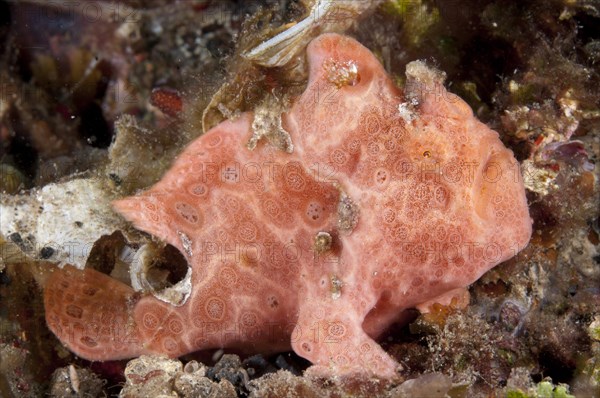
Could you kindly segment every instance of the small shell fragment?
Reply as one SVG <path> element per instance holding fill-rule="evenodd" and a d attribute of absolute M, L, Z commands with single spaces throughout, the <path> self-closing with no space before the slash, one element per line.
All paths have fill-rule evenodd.
<path fill-rule="evenodd" d="M 340 196 L 340 200 L 338 204 L 337 212 L 338 216 L 338 227 L 342 232 L 351 233 L 354 229 L 358 223 L 358 217 L 359 209 L 357 204 L 346 194 L 342 192 Z"/>
<path fill-rule="evenodd" d="M 332 243 L 332 237 L 329 233 L 325 232 L 319 232 L 315 235 L 314 242 L 314 248 L 316 252 L 320 254 L 325 252 L 331 249 Z"/>

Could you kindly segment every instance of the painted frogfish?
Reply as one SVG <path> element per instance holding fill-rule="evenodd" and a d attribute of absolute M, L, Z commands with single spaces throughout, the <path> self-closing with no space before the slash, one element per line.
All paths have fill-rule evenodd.
<path fill-rule="evenodd" d="M 432 303 L 448 303 L 490 268 L 514 256 L 529 242 L 532 226 L 518 163 L 493 130 L 476 119 L 467 103 L 444 89 L 441 74 L 418 60 L 407 65 L 405 88 L 397 88 L 375 56 L 354 39 L 336 34 L 323 34 L 307 46 L 309 77 L 305 91 L 291 102 L 272 135 L 256 137 L 256 114 L 248 112 L 223 122 L 190 143 L 159 182 L 142 193 L 113 202 L 114 209 L 137 228 L 177 248 L 188 261 L 191 285 L 190 297 L 178 307 L 138 291 L 100 272 L 66 267 L 53 273 L 44 291 L 47 325 L 70 350 L 84 358 L 98 361 L 130 358 L 145 354 L 162 354 L 174 357 L 198 350 L 221 348 L 258 353 L 292 350 L 314 364 L 308 371 L 321 375 L 368 374 L 383 378 L 395 378 L 400 365 L 375 342 L 392 323 L 400 321 L 409 308 L 427 309 Z"/>

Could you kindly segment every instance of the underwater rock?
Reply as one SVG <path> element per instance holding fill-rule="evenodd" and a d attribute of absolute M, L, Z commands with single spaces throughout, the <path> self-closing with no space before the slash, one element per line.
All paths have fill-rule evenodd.
<path fill-rule="evenodd" d="M 110 201 L 115 195 L 102 179 L 94 178 L 79 178 L 70 181 L 47 185 L 40 189 L 36 189 L 27 194 L 12 195 L 2 195 L 0 202 L 0 234 L 17 245 L 29 258 L 52 261 L 59 264 L 71 264 L 83 269 L 94 243 L 101 235 L 110 235 L 113 231 L 126 228 L 123 222 L 110 208 Z"/>
<path fill-rule="evenodd" d="M 75 367 L 74 364 L 70 366 L 56 369 L 52 377 L 50 391 L 50 396 L 55 398 L 82 397 L 96 397 L 100 396 L 104 382 L 99 377 L 88 369 Z"/>
<path fill-rule="evenodd" d="M 452 382 L 450 378 L 440 373 L 428 373 L 416 379 L 407 380 L 403 383 L 391 391 L 391 395 L 398 398 L 444 398 L 448 396 L 447 393 L 452 387 Z"/>
<path fill-rule="evenodd" d="M 163 357 L 145 356 L 145 355 L 129 362 L 125 370 L 126 383 L 121 391 L 119 396 L 124 398 L 129 397 L 134 398 L 146 396 L 146 397 L 159 396 L 173 396 L 173 382 L 176 376 L 182 372 L 183 366 L 178 360 L 171 360 Z"/>
<path fill-rule="evenodd" d="M 2 397 L 12 397 L 35 398 L 43 395 L 43 389 L 39 382 L 35 380 L 35 372 L 31 368 L 31 353 L 26 349 L 18 347 L 12 344 L 6 344 L 0 341 L 0 392 Z M 4 336 L 0 335 L 0 339 Z M 4 328 L 5 325 L 0 325 Z"/>
<path fill-rule="evenodd" d="M 216 382 L 206 376 L 207 368 L 202 364 L 195 361 L 190 361 L 184 367 L 180 361 L 154 356 L 143 356 L 129 362 L 125 371 L 126 383 L 119 396 L 123 398 L 154 397 L 162 396 L 191 398 L 202 397 L 236 398 L 238 395 L 233 385 L 227 379 Z"/>
<path fill-rule="evenodd" d="M 242 366 L 241 360 L 237 355 L 225 354 L 219 360 L 216 364 L 207 371 L 207 376 L 219 382 L 222 381 L 227 381 L 237 388 L 243 388 L 249 382 L 249 377 L 246 371 Z"/>

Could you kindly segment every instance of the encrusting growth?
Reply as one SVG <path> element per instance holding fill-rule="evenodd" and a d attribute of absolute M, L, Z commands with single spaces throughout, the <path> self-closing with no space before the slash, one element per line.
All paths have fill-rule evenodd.
<path fill-rule="evenodd" d="M 396 88 L 374 56 L 356 40 L 335 34 L 325 34 L 312 41 L 307 51 L 310 68 L 308 87 L 282 118 L 282 127 L 290 135 L 294 149 L 290 154 L 260 140 L 252 151 L 245 146 L 252 136 L 253 113 L 220 124 L 190 144 L 159 183 L 141 194 L 114 202 L 114 208 L 137 227 L 175 246 L 186 258 L 192 270 L 192 294 L 186 303 L 176 308 L 149 295 L 137 295 L 131 288 L 93 270 L 78 271 L 68 266 L 53 273 L 45 294 L 48 327 L 75 353 L 90 360 L 119 359 L 155 352 L 175 357 L 195 350 L 222 347 L 263 353 L 291 348 L 313 363 L 310 373 L 327 376 L 360 373 L 393 379 L 399 366 L 375 341 L 391 323 L 401 318 L 404 310 L 437 301 L 447 302 L 492 267 L 514 255 L 530 241 L 531 223 L 517 161 L 494 132 L 477 120 L 466 102 L 446 92 L 438 75 L 419 62 L 408 64 L 406 92 Z"/>

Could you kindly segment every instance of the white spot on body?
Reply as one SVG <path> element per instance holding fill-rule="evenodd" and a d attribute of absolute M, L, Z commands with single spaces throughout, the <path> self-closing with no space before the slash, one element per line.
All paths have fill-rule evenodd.
<path fill-rule="evenodd" d="M 398 112 L 400 117 L 407 123 L 409 123 L 416 119 L 417 116 L 415 112 L 415 108 L 420 104 L 416 98 L 412 98 L 410 102 L 403 102 L 398 105 Z"/>
<path fill-rule="evenodd" d="M 335 300 L 339 299 L 341 296 L 341 292 L 343 283 L 342 282 L 336 275 L 332 275 L 331 278 L 331 289 L 332 299 Z"/>
<path fill-rule="evenodd" d="M 192 246 L 192 242 L 190 238 L 184 233 L 180 231 L 176 231 L 179 237 L 184 250 L 187 255 L 191 258 L 193 255 Z"/>

